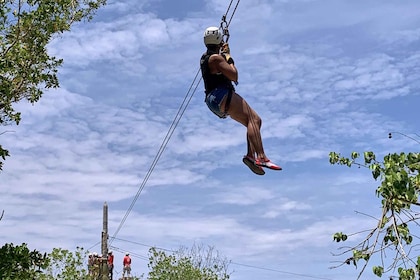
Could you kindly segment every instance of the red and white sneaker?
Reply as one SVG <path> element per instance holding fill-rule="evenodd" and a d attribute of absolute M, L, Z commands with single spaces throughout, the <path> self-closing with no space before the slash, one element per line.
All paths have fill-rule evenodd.
<path fill-rule="evenodd" d="M 253 172 L 258 175 L 264 175 L 265 173 L 265 172 L 262 167 L 261 167 L 256 164 L 256 160 L 253 158 L 248 156 L 244 156 L 243 159 L 244 164 L 248 166 L 252 172 Z"/>
<path fill-rule="evenodd" d="M 256 159 L 255 162 L 256 165 L 261 167 L 265 167 L 274 170 L 282 170 L 282 168 L 274 163 L 267 159 L 267 160 Z"/>

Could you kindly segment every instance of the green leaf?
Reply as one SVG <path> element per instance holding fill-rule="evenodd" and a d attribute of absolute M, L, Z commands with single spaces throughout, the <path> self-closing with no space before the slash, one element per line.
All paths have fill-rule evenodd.
<path fill-rule="evenodd" d="M 368 152 L 364 152 L 365 164 L 369 164 L 373 161 L 375 161 L 376 157 L 374 153 L 370 151 Z"/>
<path fill-rule="evenodd" d="M 330 152 L 329 157 L 330 164 L 335 164 L 339 161 L 340 155 L 334 152 Z"/>
<path fill-rule="evenodd" d="M 347 235 L 342 233 L 343 232 L 338 232 L 333 235 L 333 240 L 337 242 L 346 241 L 347 239 Z"/>
<path fill-rule="evenodd" d="M 373 268 L 373 272 L 376 276 L 381 277 L 382 277 L 382 276 L 384 272 L 384 268 L 380 266 L 374 266 Z"/>
<path fill-rule="evenodd" d="M 354 160 L 358 158 L 359 158 L 360 154 L 356 152 L 352 152 L 351 155 L 352 160 Z"/>

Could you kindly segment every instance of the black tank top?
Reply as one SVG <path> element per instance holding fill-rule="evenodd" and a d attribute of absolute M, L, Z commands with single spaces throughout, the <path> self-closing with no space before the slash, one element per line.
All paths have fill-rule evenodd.
<path fill-rule="evenodd" d="M 207 94 L 211 92 L 213 90 L 218 87 L 225 87 L 230 89 L 234 89 L 234 88 L 231 81 L 225 76 L 221 73 L 216 74 L 212 74 L 210 73 L 210 69 L 208 63 L 210 56 L 214 54 L 219 54 L 217 53 L 218 52 L 208 51 L 202 55 L 200 62 L 202 76 L 204 81 L 205 89 L 205 93 Z"/>

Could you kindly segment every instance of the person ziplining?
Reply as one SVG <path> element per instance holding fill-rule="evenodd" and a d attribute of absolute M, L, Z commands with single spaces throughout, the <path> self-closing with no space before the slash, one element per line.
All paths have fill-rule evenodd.
<path fill-rule="evenodd" d="M 261 119 L 258 114 L 254 111 L 242 97 L 235 92 L 232 82 L 238 83 L 238 73 L 233 60 L 230 55 L 230 49 L 227 43 L 229 36 L 228 27 L 239 4 L 240 0 L 237 0 L 229 21 L 225 21 L 234 0 L 231 0 L 227 10 L 223 16 L 220 28 L 214 27 L 210 27 L 205 30 L 204 37 L 204 43 L 208 49 L 202 56 L 200 62 L 200 67 L 170 127 L 139 188 L 130 205 L 113 236 L 110 239 L 109 244 L 110 246 L 122 228 L 140 195 L 146 185 L 169 141 L 182 117 L 198 86 L 201 81 L 201 78 L 195 86 L 197 78 L 201 72 L 205 87 L 206 96 L 205 101 L 209 109 L 222 119 L 228 116 L 247 127 L 247 153 L 243 158 L 243 162 L 255 173 L 259 175 L 265 175 L 263 167 L 275 170 L 283 170 L 280 166 L 270 161 L 266 155 L 263 148 L 260 130 L 262 123 Z M 223 36 L 227 36 L 226 43 L 223 40 Z M 223 35 L 220 30 L 223 29 Z"/>
<path fill-rule="evenodd" d="M 263 167 L 275 170 L 283 170 L 280 166 L 270 161 L 264 151 L 260 130 L 261 129 L 262 121 L 258 114 L 250 107 L 246 100 L 236 93 L 232 81 L 237 85 L 238 77 L 238 72 L 231 57 L 228 43 L 223 42 L 223 35 L 219 27 L 208 27 L 204 33 L 204 43 L 207 49 L 200 59 L 200 67 L 205 89 L 205 102 L 210 110 L 220 118 L 225 118 L 229 116 L 236 121 L 244 125 L 247 129 L 247 154 L 243 157 L 243 161 L 255 174 L 262 175 L 266 174 Z"/>

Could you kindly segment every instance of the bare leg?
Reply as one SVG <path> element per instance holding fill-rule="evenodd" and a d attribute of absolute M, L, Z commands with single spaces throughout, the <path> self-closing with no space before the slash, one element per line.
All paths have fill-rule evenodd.
<path fill-rule="evenodd" d="M 253 158 L 255 158 L 256 154 L 254 147 L 251 145 L 248 135 L 247 136 L 247 156 Z"/>
<path fill-rule="evenodd" d="M 248 156 L 255 157 L 255 153 L 259 159 L 268 160 L 264 152 L 260 131 L 262 123 L 261 119 L 258 115 L 239 94 L 233 93 L 231 101 L 229 108 L 228 113 L 231 117 L 233 119 L 244 125 L 247 129 Z M 225 101 L 222 101 L 222 110 L 224 109 Z"/>

